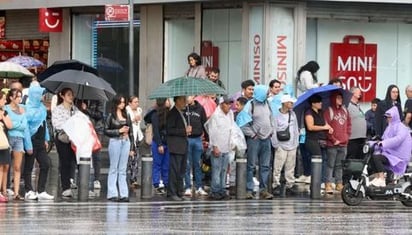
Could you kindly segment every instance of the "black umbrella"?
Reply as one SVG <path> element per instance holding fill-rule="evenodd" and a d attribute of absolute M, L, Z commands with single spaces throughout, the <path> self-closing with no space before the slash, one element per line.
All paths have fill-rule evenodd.
<path fill-rule="evenodd" d="M 73 91 L 76 98 L 82 100 L 108 100 L 114 97 L 116 93 L 113 89 L 110 84 L 103 79 L 91 73 L 78 70 L 73 70 L 69 69 L 54 74 L 50 76 L 45 80 L 39 83 L 44 87 L 53 93 L 57 93 L 64 88 L 71 88 Z"/>
<path fill-rule="evenodd" d="M 38 81 L 42 81 L 55 74 L 68 69 L 73 70 L 77 70 L 94 74 L 94 75 L 99 76 L 98 71 L 97 69 L 89 65 L 84 63 L 77 60 L 62 60 L 54 62 L 50 67 L 49 67 L 37 76 Z"/>

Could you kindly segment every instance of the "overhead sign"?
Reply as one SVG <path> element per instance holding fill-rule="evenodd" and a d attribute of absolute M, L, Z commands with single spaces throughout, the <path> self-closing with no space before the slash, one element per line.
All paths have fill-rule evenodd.
<path fill-rule="evenodd" d="M 108 21 L 129 21 L 130 17 L 129 10 L 129 5 L 105 5 L 105 20 Z"/>
<path fill-rule="evenodd" d="M 40 8 L 39 11 L 39 31 L 42 32 L 62 32 L 63 16 L 63 12 L 61 8 Z"/>
<path fill-rule="evenodd" d="M 331 43 L 330 66 L 330 79 L 338 78 L 342 81 L 345 89 L 349 89 L 352 87 L 356 86 L 360 88 L 363 94 L 362 102 L 368 102 L 376 97 L 376 86 L 377 48 L 377 44 L 366 44 L 363 36 L 355 35 L 348 35 L 343 38 L 343 43 Z"/>
<path fill-rule="evenodd" d="M 211 41 L 203 41 L 202 43 L 201 52 L 202 64 L 207 72 L 211 70 L 213 67 L 218 68 L 219 66 L 219 48 L 214 46 L 213 45 Z"/>

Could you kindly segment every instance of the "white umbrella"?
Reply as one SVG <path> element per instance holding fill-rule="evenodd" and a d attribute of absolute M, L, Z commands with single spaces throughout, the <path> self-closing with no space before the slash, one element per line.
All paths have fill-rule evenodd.
<path fill-rule="evenodd" d="M 18 64 L 11 62 L 6 62 L 8 61 L 4 62 L 0 62 L 0 77 L 3 78 L 17 78 L 28 77 L 32 77 L 35 75 L 28 70 L 22 66 Z"/>

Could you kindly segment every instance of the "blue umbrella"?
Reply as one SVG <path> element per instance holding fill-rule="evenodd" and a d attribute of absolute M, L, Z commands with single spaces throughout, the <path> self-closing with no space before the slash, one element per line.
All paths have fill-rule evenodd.
<path fill-rule="evenodd" d="M 20 65 L 26 68 L 39 67 L 44 66 L 44 63 L 37 59 L 33 57 L 28 56 L 24 56 L 21 55 L 17 56 L 16 56 L 9 59 L 7 61 L 15 63 Z"/>
<path fill-rule="evenodd" d="M 327 86 L 322 86 L 315 88 L 310 89 L 306 91 L 306 92 L 299 96 L 293 108 L 297 116 L 299 125 L 300 127 L 304 126 L 302 124 L 304 117 L 304 112 L 311 107 L 310 102 L 309 104 L 309 99 L 311 96 L 316 94 L 322 97 L 322 108 L 323 110 L 329 107 L 330 105 L 330 97 L 332 93 L 336 91 L 340 91 L 342 93 L 343 97 L 343 103 L 346 107 L 348 105 L 351 99 L 352 95 L 351 91 L 346 90 L 334 85 L 325 85 Z"/>

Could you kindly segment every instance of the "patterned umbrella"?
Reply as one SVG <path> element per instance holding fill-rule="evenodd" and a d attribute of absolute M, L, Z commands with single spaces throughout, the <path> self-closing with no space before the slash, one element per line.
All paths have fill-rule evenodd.
<path fill-rule="evenodd" d="M 162 84 L 153 91 L 151 93 L 149 96 L 149 99 L 164 98 L 179 96 L 184 96 L 206 94 L 227 94 L 226 90 L 222 88 L 216 84 L 206 79 L 189 77 L 180 77 L 175 79 L 167 81 L 168 82 Z"/>
<path fill-rule="evenodd" d="M 0 62 L 0 77 L 3 78 L 18 78 L 29 77 L 33 77 L 34 75 L 24 67 L 18 64 L 6 61 L 7 62 Z"/>
<path fill-rule="evenodd" d="M 11 58 L 6 61 L 11 62 L 12 62 L 20 65 L 26 68 L 31 68 L 44 66 L 44 63 L 37 59 L 33 57 L 27 56 L 23 56 L 19 55 L 21 56 L 16 56 Z"/>

